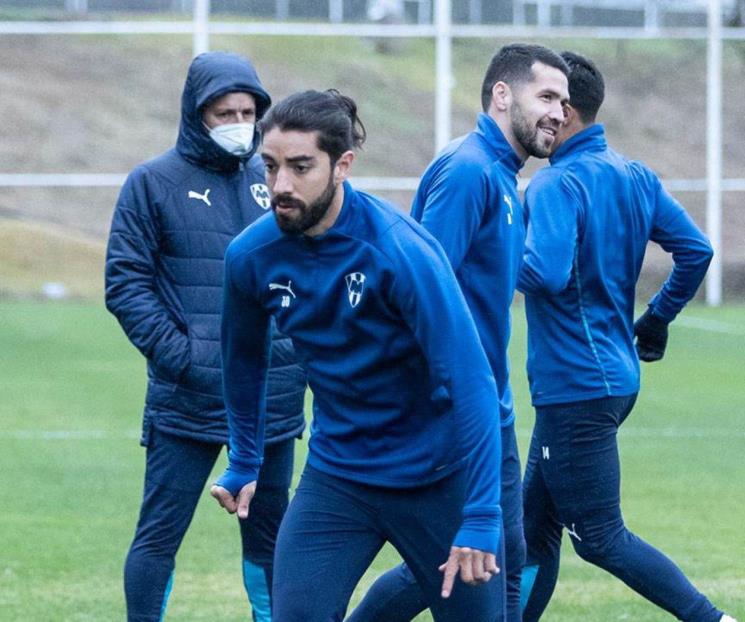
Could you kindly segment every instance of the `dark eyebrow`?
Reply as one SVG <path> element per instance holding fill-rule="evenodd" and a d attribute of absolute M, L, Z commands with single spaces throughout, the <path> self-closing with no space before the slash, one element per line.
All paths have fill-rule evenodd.
<path fill-rule="evenodd" d="M 289 163 L 304 163 L 311 162 L 315 161 L 315 157 L 307 155 L 301 155 L 285 159 Z"/>
<path fill-rule="evenodd" d="M 552 88 L 548 88 L 548 87 L 539 92 L 539 95 L 547 94 L 555 97 L 560 99 L 561 104 L 563 105 L 569 102 L 569 97 L 561 98 L 560 93 Z"/>

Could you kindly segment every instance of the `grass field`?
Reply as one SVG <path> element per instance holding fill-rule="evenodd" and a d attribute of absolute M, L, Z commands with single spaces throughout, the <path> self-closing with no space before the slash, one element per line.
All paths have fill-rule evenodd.
<path fill-rule="evenodd" d="M 0 621 L 121 620 L 124 614 L 120 572 L 137 514 L 144 463 L 137 439 L 144 388 L 144 362 L 126 341 L 113 319 L 98 305 L 16 303 L 0 303 L 0 574 Z M 715 603 L 741 619 L 745 618 L 745 423 L 745 307 L 734 306 L 716 310 L 692 306 L 672 329 L 669 350 L 663 363 L 644 367 L 642 396 L 621 434 L 625 517 L 633 530 L 668 553 Z M 241 580 L 237 526 L 206 495 L 177 560 L 176 584 L 169 607 L 170 620 L 248 620 Z M 598 570 L 583 563 L 567 547 L 555 597 L 544 618 L 550 622 L 627 620 L 649 622 L 671 619 Z M 523 374 L 524 327 L 521 308 L 516 310 L 513 362 L 521 447 L 524 454 L 532 421 Z M 396 562 L 395 552 L 385 550 L 362 581 L 353 603 L 381 570 Z M 297 472 L 302 466 L 304 446 L 299 453 Z"/>

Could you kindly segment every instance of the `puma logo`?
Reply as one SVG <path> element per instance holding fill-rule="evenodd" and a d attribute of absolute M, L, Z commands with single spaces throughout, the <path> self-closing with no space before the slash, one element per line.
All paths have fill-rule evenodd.
<path fill-rule="evenodd" d="M 208 197 L 211 189 L 207 188 L 203 195 L 195 191 L 191 190 L 188 193 L 188 198 L 202 200 L 207 206 L 211 206 L 211 203 Z"/>
<path fill-rule="evenodd" d="M 279 283 L 273 283 L 275 282 L 269 284 L 269 290 L 278 290 L 276 289 L 287 291 L 293 298 L 297 298 L 291 287 L 293 281 L 289 280 L 287 286 Z"/>

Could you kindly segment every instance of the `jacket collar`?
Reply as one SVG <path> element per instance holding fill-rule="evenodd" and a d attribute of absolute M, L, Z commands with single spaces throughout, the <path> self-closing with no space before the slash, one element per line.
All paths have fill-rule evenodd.
<path fill-rule="evenodd" d="M 573 136 L 560 145 L 558 149 L 549 158 L 551 164 L 555 164 L 567 157 L 586 151 L 601 151 L 607 149 L 607 142 L 605 136 L 604 128 L 602 124 L 593 124 Z"/>
<path fill-rule="evenodd" d="M 476 132 L 483 136 L 492 154 L 494 160 L 499 162 L 505 166 L 508 170 L 516 175 L 522 167 L 524 163 L 515 152 L 512 147 L 508 142 L 498 125 L 490 116 L 482 112 L 478 114 Z"/>

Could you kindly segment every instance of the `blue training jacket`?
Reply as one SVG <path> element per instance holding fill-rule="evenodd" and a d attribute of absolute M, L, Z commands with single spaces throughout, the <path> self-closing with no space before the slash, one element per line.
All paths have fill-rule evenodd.
<path fill-rule="evenodd" d="M 496 552 L 500 522 L 499 493 L 500 435 L 495 384 L 468 308 L 442 248 L 422 227 L 391 205 L 354 189 L 345 181 L 343 206 L 334 226 L 320 237 L 283 234 L 270 214 L 256 222 L 232 243 L 227 251 L 223 333 L 224 380 L 231 435 L 230 467 L 221 481 L 234 494 L 255 477 L 262 457 L 262 382 L 266 361 L 258 352 L 266 340 L 268 317 L 273 314 L 281 331 L 291 336 L 307 368 L 315 405 L 307 463 L 324 472 L 363 484 L 400 488 L 423 486 L 438 480 L 469 463 L 468 489 L 464 520 L 454 543 Z"/>
<path fill-rule="evenodd" d="M 526 294 L 526 312 L 528 323 L 528 374 L 534 406 L 633 394 L 639 390 L 639 362 L 633 343 L 633 327 L 635 288 L 649 239 L 671 254 L 675 266 L 662 287 L 649 303 L 654 315 L 671 322 L 695 293 L 703 278 L 713 253 L 707 239 L 677 201 L 666 192 L 657 176 L 641 162 L 629 161 L 608 147 L 602 125 L 592 125 L 564 142 L 551 157 L 551 166 L 538 171 L 525 194 L 529 220 L 525 258 L 517 287 Z"/>
<path fill-rule="evenodd" d="M 227 420 L 222 394 L 220 350 L 219 346 L 224 254 L 229 242 L 250 223 L 266 213 L 269 206 L 263 163 L 257 154 L 238 158 L 219 147 L 209 136 L 202 120 L 202 107 L 215 98 L 232 91 L 246 91 L 255 97 L 259 117 L 270 106 L 270 99 L 249 62 L 234 54 L 208 53 L 196 57 L 190 66 L 183 93 L 180 129 L 176 148 L 134 169 L 123 186 L 113 216 L 106 261 L 106 306 L 118 319 L 129 339 L 147 359 L 148 383 L 143 425 L 143 443 L 147 443 L 150 426 L 178 435 L 222 444 L 228 440 Z M 306 374 L 296 359 L 290 339 L 276 335 L 268 399 L 268 440 L 277 441 L 299 435 L 304 427 L 303 406 Z M 260 141 L 257 135 L 254 144 L 254 152 Z"/>
<path fill-rule="evenodd" d="M 486 114 L 480 113 L 475 131 L 450 143 L 429 166 L 422 177 L 412 208 L 412 214 L 442 245 L 455 272 L 471 311 L 498 387 L 502 426 L 514 422 L 513 398 L 509 380 L 509 361 L 507 352 L 511 330 L 510 308 L 524 251 L 525 223 L 522 206 L 517 191 L 516 177 L 523 163 L 509 144 L 494 120 Z"/>

